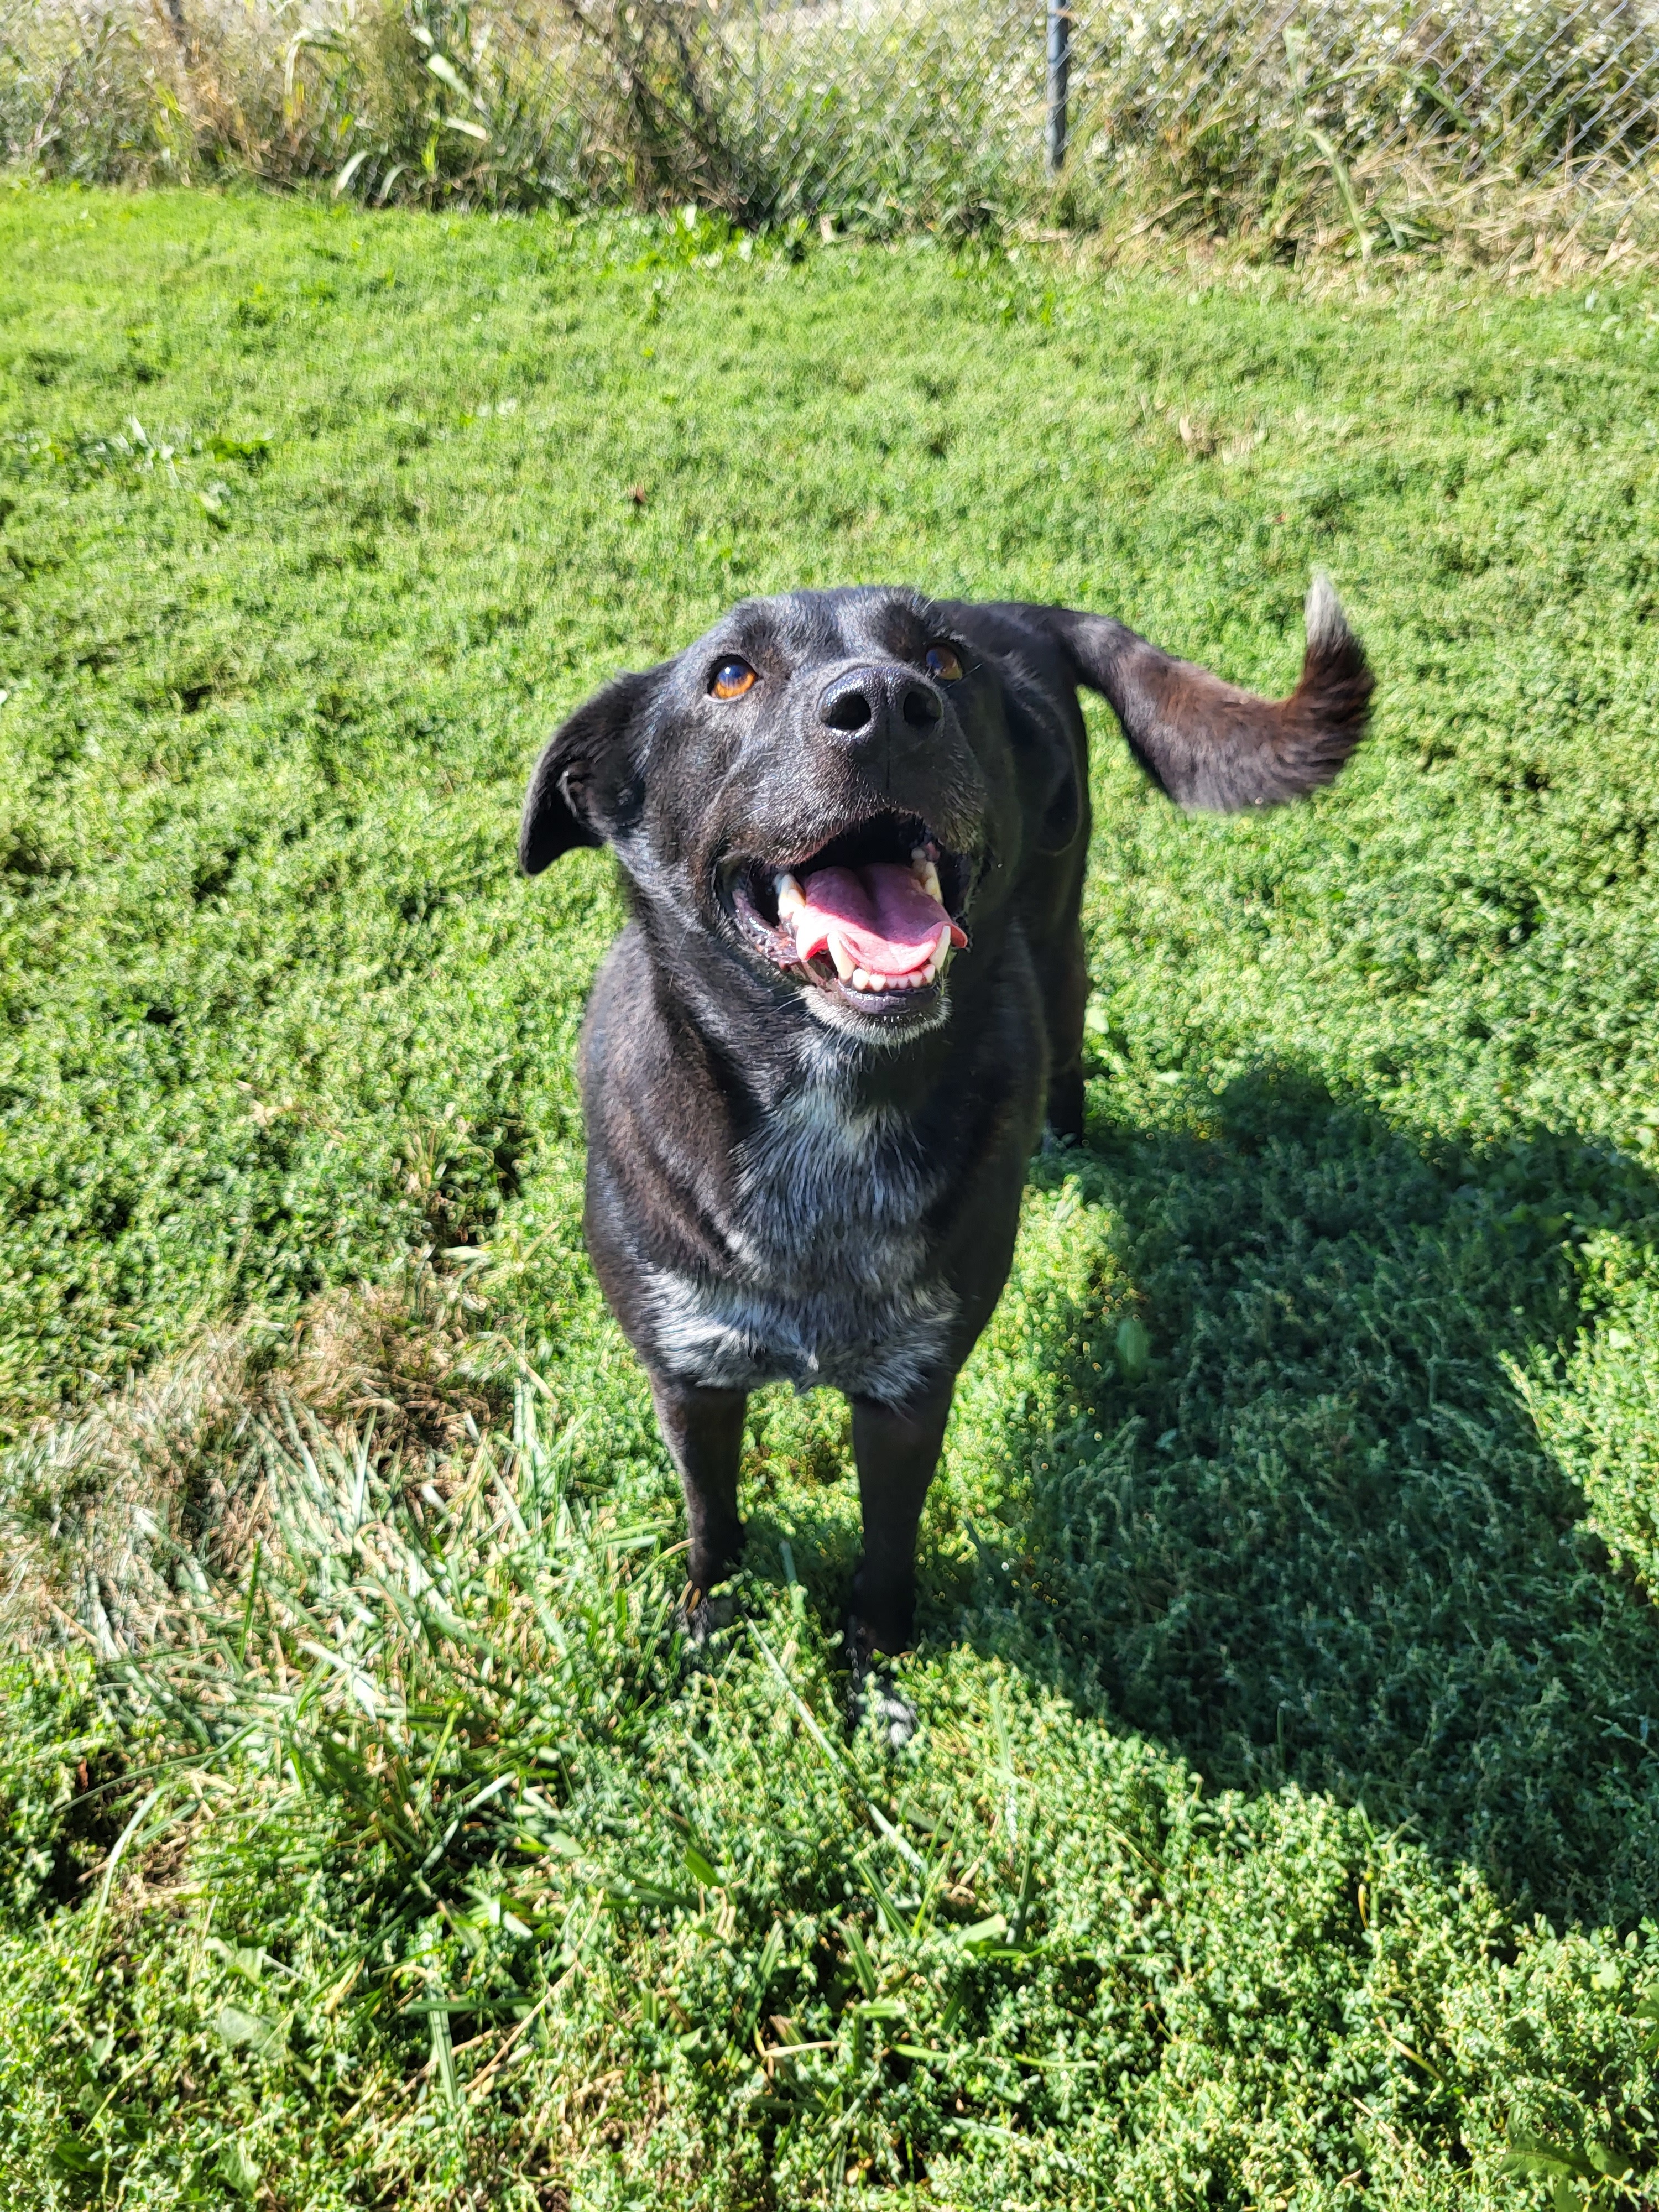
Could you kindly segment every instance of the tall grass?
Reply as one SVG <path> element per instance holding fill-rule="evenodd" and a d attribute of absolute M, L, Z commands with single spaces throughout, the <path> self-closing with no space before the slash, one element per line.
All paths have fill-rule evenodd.
<path fill-rule="evenodd" d="M 1304 0 L 1289 9 L 1222 0 L 1198 9 L 1082 10 L 1074 30 L 1069 165 L 1059 181 L 1042 175 L 1044 65 L 1039 20 L 1005 0 L 945 11 L 927 0 L 762 9 L 736 0 L 695 9 L 676 0 L 7 0 L 0 21 L 0 145 L 11 161 L 82 180 L 240 174 L 386 200 L 509 206 L 694 203 L 748 224 L 822 217 L 866 232 L 926 226 L 960 230 L 1034 220 L 1093 226 L 1118 217 L 1212 235 L 1248 234 L 1280 252 L 1328 232 L 1369 254 L 1430 244 L 1498 200 L 1516 224 L 1617 235 L 1650 179 L 1659 117 L 1659 28 L 1640 0 L 1468 0 L 1392 16 L 1346 0 Z"/>

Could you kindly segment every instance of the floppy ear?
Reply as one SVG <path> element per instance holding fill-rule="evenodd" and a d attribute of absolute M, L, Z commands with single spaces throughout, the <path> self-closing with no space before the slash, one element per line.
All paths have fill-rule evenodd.
<path fill-rule="evenodd" d="M 1226 811 L 1291 799 L 1332 781 L 1364 734 L 1374 680 L 1360 644 L 1351 632 L 1328 577 L 1316 571 L 1306 600 L 1306 648 L 1300 681 L 1287 700 L 1270 702 L 1235 688 L 1200 667 L 1170 657 L 1115 620 L 1061 608 L 1035 610 L 1072 665 L 1077 680 L 1102 693 L 1112 705 L 1133 751 L 1166 793 L 1186 809 Z"/>
<path fill-rule="evenodd" d="M 522 813 L 519 844 L 519 864 L 526 875 L 537 874 L 570 848 L 602 845 L 621 823 L 638 793 L 624 740 L 659 671 L 621 675 L 601 689 L 563 723 L 543 750 L 532 776 Z"/>

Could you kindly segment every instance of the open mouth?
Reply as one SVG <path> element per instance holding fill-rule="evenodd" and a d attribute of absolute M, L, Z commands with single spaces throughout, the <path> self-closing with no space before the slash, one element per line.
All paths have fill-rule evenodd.
<path fill-rule="evenodd" d="M 970 869 L 964 857 L 945 851 L 920 817 L 884 813 L 841 834 L 802 859 L 740 861 L 727 880 L 732 909 L 740 927 L 769 959 L 868 1013 L 909 1011 L 933 997 L 955 951 L 969 942 L 959 919 L 969 885 Z"/>

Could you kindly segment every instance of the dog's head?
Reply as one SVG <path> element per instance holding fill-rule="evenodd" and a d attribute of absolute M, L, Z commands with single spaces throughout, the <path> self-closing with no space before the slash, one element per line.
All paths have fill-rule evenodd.
<path fill-rule="evenodd" d="M 609 684 L 559 729 L 538 763 L 524 811 L 520 859 L 532 874 L 574 845 L 609 843 L 617 854 L 641 904 L 681 939 L 688 928 L 711 938 L 781 1000 L 793 994 L 829 1027 L 875 1042 L 896 1042 L 944 1018 L 950 959 L 1006 897 L 1031 856 L 1062 848 L 1077 836 L 1082 816 L 1079 752 L 1059 700 L 1016 690 L 962 625 L 962 615 L 903 589 L 800 592 L 742 604 L 675 659 Z"/>
<path fill-rule="evenodd" d="M 520 860 L 533 874 L 574 845 L 611 845 L 661 945 L 712 947 L 781 1004 L 799 1003 L 830 1028 L 874 1043 L 902 1042 L 945 1018 L 951 957 L 994 920 L 1032 872 L 1075 845 L 1087 819 L 1079 684 L 1103 692 L 1147 773 L 1182 806 L 1224 811 L 1280 803 L 1331 781 L 1363 734 L 1373 678 L 1327 579 L 1316 576 L 1309 596 L 1303 678 L 1285 701 L 1262 700 L 1160 651 L 1113 619 L 1051 606 L 938 605 L 911 591 L 884 587 L 795 593 L 742 604 L 678 658 L 607 684 L 557 731 L 535 769 L 523 816 Z"/>

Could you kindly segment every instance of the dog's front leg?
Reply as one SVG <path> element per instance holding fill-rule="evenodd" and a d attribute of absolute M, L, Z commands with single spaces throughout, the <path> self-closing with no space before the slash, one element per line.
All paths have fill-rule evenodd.
<path fill-rule="evenodd" d="M 854 1447 L 859 1480 L 863 1526 L 863 1554 L 854 1578 L 852 1656 L 857 1668 L 879 1653 L 896 1654 L 907 1648 L 913 1636 L 915 1588 L 915 1557 L 917 1530 L 925 1497 L 938 1460 L 953 1392 L 954 1376 L 932 1392 L 899 1408 L 862 1396 L 852 1401 Z"/>
<path fill-rule="evenodd" d="M 737 1508 L 737 1490 L 747 1393 L 741 1390 L 704 1388 L 653 1373 L 650 1384 L 660 1427 L 679 1473 L 687 1508 L 690 1543 L 688 1570 L 694 1621 L 702 1615 L 709 1591 L 737 1566 L 745 1534 Z"/>

